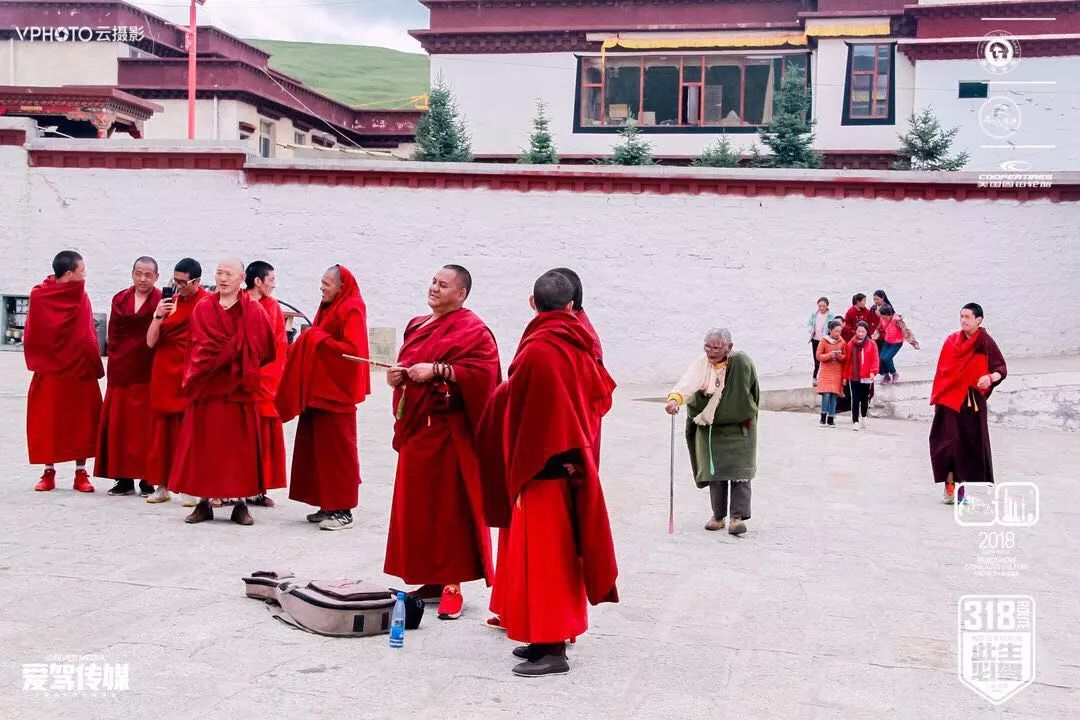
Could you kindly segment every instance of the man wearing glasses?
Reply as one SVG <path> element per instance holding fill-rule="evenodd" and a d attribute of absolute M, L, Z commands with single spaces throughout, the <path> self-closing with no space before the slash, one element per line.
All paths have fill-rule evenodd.
<path fill-rule="evenodd" d="M 152 503 L 161 503 L 172 499 L 168 489 L 168 476 L 175 461 L 176 443 L 183 417 L 188 401 L 182 391 L 182 381 L 190 335 L 190 321 L 194 307 L 209 293 L 201 287 L 202 267 L 195 259 L 185 258 L 177 263 L 173 272 L 172 288 L 167 288 L 166 296 L 157 307 L 147 333 L 146 344 L 155 350 L 150 383 L 151 430 L 147 461 L 146 480 L 157 488 L 146 501 Z M 185 505 L 194 506 L 193 499 Z"/>
<path fill-rule="evenodd" d="M 751 481 L 756 475 L 757 425 L 760 395 L 756 369 L 750 357 L 742 352 L 732 352 L 733 342 L 728 329 L 712 329 L 706 333 L 704 352 L 689 368 L 669 394 L 666 410 L 671 415 L 676 415 L 683 404 L 687 409 L 686 435 L 695 482 L 698 488 L 709 487 L 713 512 L 704 529 L 718 531 L 727 527 L 729 534 L 738 536 L 746 532 L 745 520 L 750 519 Z"/>

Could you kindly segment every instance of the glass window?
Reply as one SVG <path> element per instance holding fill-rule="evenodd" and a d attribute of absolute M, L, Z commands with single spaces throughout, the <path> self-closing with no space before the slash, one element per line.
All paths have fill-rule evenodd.
<path fill-rule="evenodd" d="M 674 125 L 678 123 L 678 114 L 680 79 L 679 58 L 654 58 L 650 57 L 645 59 L 643 106 L 641 125 Z"/>
<path fill-rule="evenodd" d="M 774 99 L 787 63 L 806 72 L 807 54 L 695 55 L 628 55 L 619 53 L 607 56 L 603 64 L 596 57 L 582 58 L 579 90 L 580 122 L 581 127 L 619 127 L 633 117 L 643 126 L 699 127 L 704 126 L 756 127 L 772 121 Z"/>
<path fill-rule="evenodd" d="M 641 64 L 638 58 L 632 59 L 612 59 L 607 62 L 605 81 L 606 85 L 606 115 L 608 125 L 624 125 L 630 117 L 640 121 L 641 85 Z"/>
<path fill-rule="evenodd" d="M 846 119 L 858 119 L 867 120 L 878 119 L 887 121 L 892 112 L 892 100 L 891 95 L 893 46 L 889 44 L 855 44 L 849 46 L 849 59 L 850 75 L 848 81 L 848 95 L 845 99 L 846 107 Z"/>

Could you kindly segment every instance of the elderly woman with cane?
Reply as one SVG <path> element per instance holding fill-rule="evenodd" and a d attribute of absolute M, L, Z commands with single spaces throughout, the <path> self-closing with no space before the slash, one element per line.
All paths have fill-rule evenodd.
<path fill-rule="evenodd" d="M 751 481 L 756 475 L 757 424 L 760 393 L 756 369 L 749 355 L 733 350 L 732 334 L 726 329 L 711 329 L 706 334 L 703 354 L 695 360 L 667 397 L 666 413 L 674 416 L 684 404 L 687 409 L 686 436 L 695 482 L 698 488 L 709 487 L 713 515 L 704 527 L 708 531 L 718 531 L 727 527 L 729 534 L 738 536 L 746 532 L 746 521 L 751 515 Z"/>

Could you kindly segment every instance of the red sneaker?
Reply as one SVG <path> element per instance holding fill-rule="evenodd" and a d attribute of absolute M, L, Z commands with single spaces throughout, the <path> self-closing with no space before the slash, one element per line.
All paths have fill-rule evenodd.
<path fill-rule="evenodd" d="M 461 593 L 449 587 L 444 587 L 440 602 L 437 609 L 438 618 L 444 620 L 458 619 L 461 615 L 463 606 L 463 597 Z"/>
<path fill-rule="evenodd" d="M 39 482 L 35 486 L 35 491 L 43 492 L 46 491 L 52 491 L 55 487 L 55 480 L 56 474 L 55 469 L 47 469 L 44 472 Z"/>
<path fill-rule="evenodd" d="M 486 620 L 485 625 L 486 627 L 497 630 L 505 630 L 501 623 L 501 618 L 496 615 Z"/>
<path fill-rule="evenodd" d="M 95 491 L 94 487 L 91 483 L 87 471 L 84 469 L 77 469 L 75 475 L 73 487 L 78 492 L 90 493 Z"/>

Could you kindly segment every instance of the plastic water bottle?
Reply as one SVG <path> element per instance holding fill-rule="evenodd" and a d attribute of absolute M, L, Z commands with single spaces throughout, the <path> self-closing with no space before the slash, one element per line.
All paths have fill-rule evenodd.
<path fill-rule="evenodd" d="M 403 647 L 405 636 L 405 625 L 406 613 L 405 602 L 406 596 L 404 592 L 399 592 L 398 591 L 390 625 L 389 648 L 400 649 Z"/>

